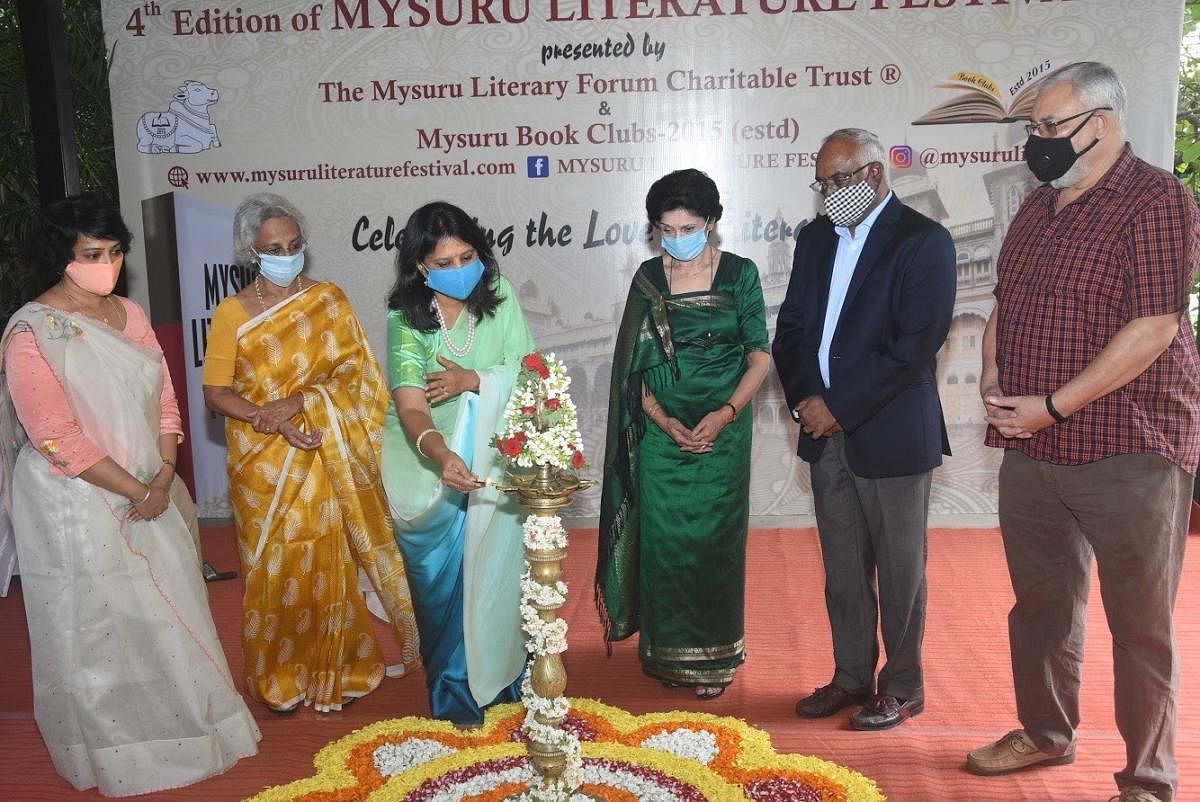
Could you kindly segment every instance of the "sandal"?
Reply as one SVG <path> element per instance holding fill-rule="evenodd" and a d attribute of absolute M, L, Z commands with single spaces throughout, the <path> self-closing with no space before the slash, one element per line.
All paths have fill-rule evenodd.
<path fill-rule="evenodd" d="M 728 686 L 697 686 L 695 693 L 697 699 L 704 700 L 708 700 L 715 699 L 723 695 Z"/>
<path fill-rule="evenodd" d="M 462 722 L 450 721 L 453 727 L 461 732 L 468 732 L 480 730 L 484 727 L 484 722 Z"/>
<path fill-rule="evenodd" d="M 679 683 L 667 680 L 661 680 L 663 688 L 674 688 L 685 687 Z"/>

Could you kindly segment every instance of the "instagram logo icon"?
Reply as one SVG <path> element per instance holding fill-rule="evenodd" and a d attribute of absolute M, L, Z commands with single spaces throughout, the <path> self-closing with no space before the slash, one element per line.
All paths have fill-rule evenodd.
<path fill-rule="evenodd" d="M 890 147 L 889 154 L 890 162 L 892 166 L 903 169 L 911 167 L 913 159 L 913 152 L 911 147 L 907 145 L 895 145 Z"/>

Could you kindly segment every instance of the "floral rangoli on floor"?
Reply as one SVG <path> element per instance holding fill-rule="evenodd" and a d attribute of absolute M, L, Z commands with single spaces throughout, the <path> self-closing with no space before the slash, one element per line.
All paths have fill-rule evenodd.
<path fill-rule="evenodd" d="M 593 700 L 573 699 L 565 725 L 582 741 L 584 783 L 577 791 L 588 798 L 624 802 L 882 802 L 885 798 L 870 778 L 820 758 L 775 753 L 767 734 L 735 718 L 679 711 L 636 716 Z M 526 710 L 518 703 L 490 708 L 483 729 L 461 732 L 448 723 L 415 717 L 381 721 L 347 735 L 320 750 L 314 759 L 316 775 L 263 791 L 246 802 L 498 802 L 527 790 L 532 774 L 520 733 Z"/>

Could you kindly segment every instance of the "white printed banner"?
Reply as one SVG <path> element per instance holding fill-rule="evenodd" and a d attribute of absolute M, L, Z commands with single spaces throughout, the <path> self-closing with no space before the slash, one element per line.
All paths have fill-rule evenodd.
<path fill-rule="evenodd" d="M 228 485 L 225 463 L 224 419 L 208 411 L 204 406 L 202 390 L 203 361 L 212 311 L 224 296 L 238 292 L 246 276 L 242 269 L 232 263 L 232 210 L 177 191 L 173 194 L 186 375 L 186 391 L 190 409 L 189 438 L 192 451 L 196 500 L 201 516 L 216 517 L 231 514 L 226 498 Z"/>
<path fill-rule="evenodd" d="M 726 211 L 716 230 L 723 248 L 755 259 L 762 274 L 770 328 L 786 287 L 795 230 L 817 213 L 817 197 L 807 188 L 820 138 L 837 127 L 873 128 L 886 144 L 893 187 L 906 202 L 949 226 L 958 248 L 959 289 L 955 321 L 939 362 L 939 381 L 955 454 L 936 474 L 931 511 L 940 515 L 995 512 L 997 453 L 983 447 L 978 381 L 982 328 L 992 306 L 995 255 L 1012 214 L 1034 183 L 1022 160 L 1023 130 L 1013 119 L 1028 111 L 1031 83 L 1057 63 L 1096 58 L 1114 66 L 1131 91 L 1127 130 L 1137 154 L 1163 166 L 1170 163 L 1182 3 L 1142 0 L 338 0 L 245 0 L 238 4 L 103 0 L 119 172 L 125 217 L 140 234 L 140 200 L 170 191 L 231 210 L 246 194 L 270 189 L 290 198 L 310 219 L 309 271 L 345 287 L 379 355 L 385 354 L 385 298 L 393 281 L 396 238 L 411 210 L 440 198 L 466 207 L 490 232 L 540 345 L 569 365 L 590 463 L 602 464 L 611 349 L 627 288 L 637 264 L 658 252 L 647 236 L 643 202 L 649 183 L 670 170 L 697 166 L 718 181 Z M 756 399 L 751 505 L 756 516 L 812 513 L 808 471 L 793 457 L 796 433 L 773 377 Z M 593 488 L 572 508 L 577 515 L 596 515 L 599 493 Z M 208 241 L 202 261 L 227 259 Z M 188 301 L 197 313 L 209 308 L 207 295 Z"/>

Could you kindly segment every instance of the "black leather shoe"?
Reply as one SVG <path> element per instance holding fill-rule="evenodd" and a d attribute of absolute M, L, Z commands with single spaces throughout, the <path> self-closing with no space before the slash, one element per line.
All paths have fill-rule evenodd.
<path fill-rule="evenodd" d="M 924 707 L 923 691 L 919 691 L 907 700 L 888 695 L 876 695 L 867 700 L 860 709 L 850 716 L 850 724 L 853 729 L 866 731 L 891 729 L 907 719 L 922 712 Z"/>
<path fill-rule="evenodd" d="M 202 567 L 202 571 L 205 582 L 209 582 L 233 579 L 237 576 L 236 571 L 217 571 L 209 562 L 204 561 Z"/>
<path fill-rule="evenodd" d="M 846 707 L 867 702 L 870 697 L 870 691 L 866 689 L 855 691 L 848 691 L 833 683 L 816 689 L 813 693 L 797 702 L 794 710 L 798 716 L 809 718 L 822 718 L 830 716 Z"/>

